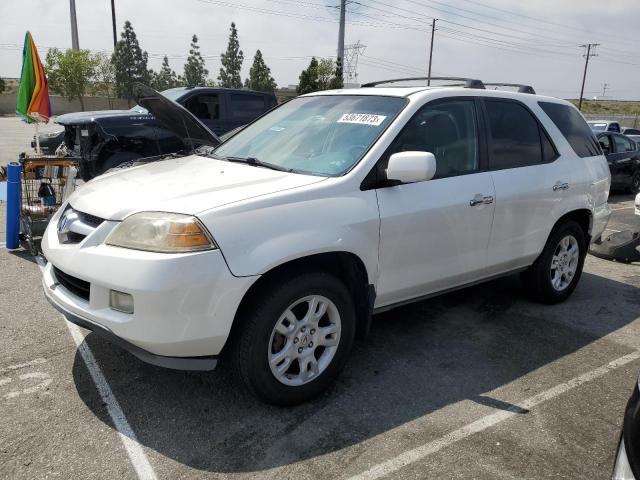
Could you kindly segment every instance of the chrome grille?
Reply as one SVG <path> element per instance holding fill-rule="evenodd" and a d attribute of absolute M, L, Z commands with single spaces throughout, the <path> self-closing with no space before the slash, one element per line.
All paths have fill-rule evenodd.
<path fill-rule="evenodd" d="M 104 219 L 74 209 L 69 205 L 58 221 L 57 228 L 58 236 L 61 243 L 68 244 L 78 243 L 82 241 L 104 222 Z"/>

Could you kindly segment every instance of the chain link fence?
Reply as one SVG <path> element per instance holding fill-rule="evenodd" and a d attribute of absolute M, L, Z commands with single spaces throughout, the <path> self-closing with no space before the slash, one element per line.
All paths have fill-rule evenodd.
<path fill-rule="evenodd" d="M 640 128 L 640 114 L 583 114 L 587 120 L 601 120 L 614 121 L 618 122 L 621 126 L 626 127 Z"/>

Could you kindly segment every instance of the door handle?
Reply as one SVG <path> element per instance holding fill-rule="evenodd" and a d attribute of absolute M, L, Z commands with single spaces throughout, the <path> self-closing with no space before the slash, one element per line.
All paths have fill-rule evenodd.
<path fill-rule="evenodd" d="M 469 203 L 470 206 L 475 206 L 481 204 L 489 204 L 493 203 L 495 197 L 491 196 L 483 196 L 479 194 L 476 194 L 476 195 Z"/>
<path fill-rule="evenodd" d="M 558 182 L 552 187 L 553 189 L 553 191 L 564 190 L 565 190 L 569 189 L 569 185 L 568 183 Z"/>

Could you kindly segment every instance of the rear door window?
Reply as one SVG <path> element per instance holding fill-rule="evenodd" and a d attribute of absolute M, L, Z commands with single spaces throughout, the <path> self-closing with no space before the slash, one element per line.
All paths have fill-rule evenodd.
<path fill-rule="evenodd" d="M 539 102 L 539 105 L 549 117 L 560 131 L 578 156 L 582 158 L 599 155 L 602 153 L 598 143 L 593 133 L 582 116 L 575 107 L 558 103 L 548 102 Z"/>
<path fill-rule="evenodd" d="M 229 95 L 230 101 L 232 119 L 244 122 L 248 122 L 258 117 L 266 110 L 265 103 L 265 98 L 261 95 L 239 94 L 233 93 Z"/>
<path fill-rule="evenodd" d="M 627 152 L 634 151 L 635 148 L 631 141 L 625 137 L 621 135 L 613 135 L 617 153 Z"/>
<path fill-rule="evenodd" d="M 534 116 L 522 105 L 513 101 L 491 100 L 485 99 L 485 103 L 488 119 L 489 132 L 490 168 L 495 170 L 499 169 L 514 168 L 540 164 L 544 162 L 543 154 L 545 147 L 542 142 L 542 137 L 545 135 Z M 547 145 L 546 149 L 554 150 L 552 146 Z M 544 140 L 549 143 L 548 138 Z"/>

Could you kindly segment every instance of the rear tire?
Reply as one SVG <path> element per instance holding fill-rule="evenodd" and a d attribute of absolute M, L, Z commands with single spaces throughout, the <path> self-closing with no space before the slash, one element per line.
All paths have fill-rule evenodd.
<path fill-rule="evenodd" d="M 355 335 L 355 310 L 349 291 L 340 280 L 333 276 L 322 272 L 297 274 L 278 283 L 253 299 L 236 320 L 240 322 L 240 329 L 236 332 L 232 358 L 235 368 L 249 391 L 267 403 L 283 406 L 299 404 L 313 398 L 328 388 L 343 368 L 351 351 Z"/>
<path fill-rule="evenodd" d="M 522 276 L 526 287 L 533 299 L 539 302 L 547 304 L 554 304 L 562 302 L 568 298 L 576 287 L 582 272 L 584 261 L 587 251 L 587 237 L 581 226 L 576 221 L 568 220 L 555 227 L 550 235 L 542 253 L 534 263 Z"/>
<path fill-rule="evenodd" d="M 630 188 L 630 193 L 635 194 L 633 195 L 640 193 L 640 170 L 633 175 Z"/>

